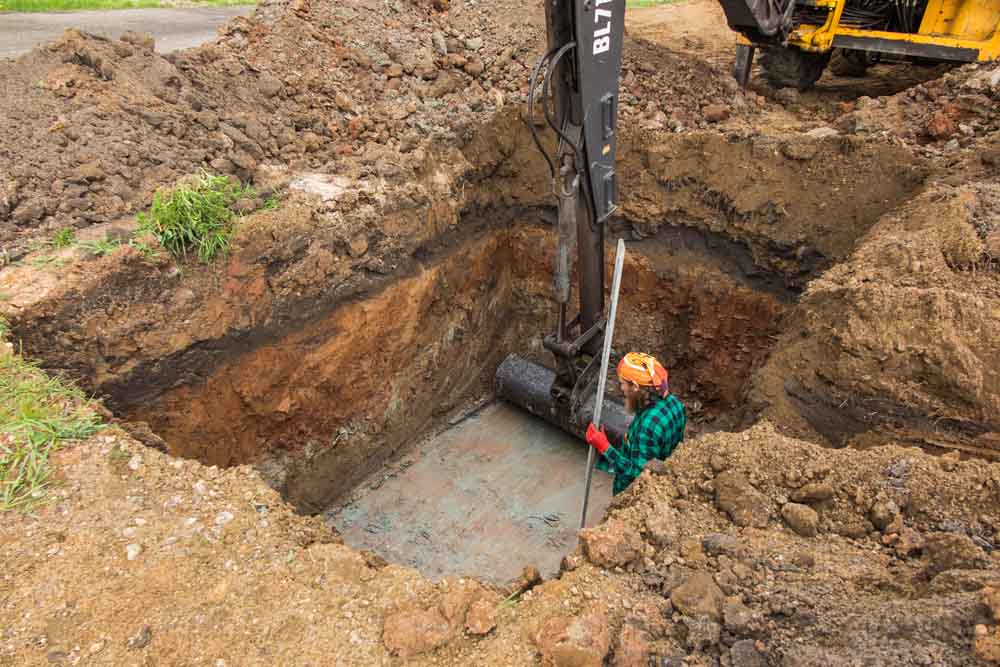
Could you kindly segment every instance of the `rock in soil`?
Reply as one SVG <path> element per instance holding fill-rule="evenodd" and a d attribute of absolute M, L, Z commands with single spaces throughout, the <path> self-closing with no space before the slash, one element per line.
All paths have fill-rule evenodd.
<path fill-rule="evenodd" d="M 716 584 L 711 575 L 703 572 L 697 572 L 691 576 L 683 583 L 671 592 L 670 599 L 676 609 L 689 616 L 705 616 L 715 621 L 720 620 L 725 596 Z"/>
<path fill-rule="evenodd" d="M 542 664 L 546 667 L 601 667 L 610 649 L 610 632 L 604 616 L 594 610 L 583 615 L 571 617 L 563 616 L 555 616 L 545 621 L 535 639 L 542 657 Z"/>
<path fill-rule="evenodd" d="M 715 501 L 718 508 L 727 513 L 736 525 L 744 527 L 750 526 L 758 528 L 766 527 L 770 514 L 768 507 L 768 499 L 751 486 L 749 482 L 741 473 L 734 471 L 726 471 L 715 478 Z"/>
<path fill-rule="evenodd" d="M 642 553 L 643 541 L 637 532 L 627 525 L 611 520 L 595 528 L 581 530 L 579 534 L 584 552 L 589 560 L 596 565 L 609 568 L 626 565 L 639 557 Z"/>
<path fill-rule="evenodd" d="M 816 511 L 806 505 L 794 503 L 786 503 L 782 508 L 782 517 L 792 530 L 804 537 L 814 537 L 817 533 L 817 529 L 819 517 Z"/>
<path fill-rule="evenodd" d="M 452 629 L 445 617 L 436 607 L 431 609 L 408 612 L 399 612 L 386 618 L 382 636 L 383 641 L 391 653 L 402 658 L 410 658 L 430 651 L 446 643 L 452 635 Z"/>

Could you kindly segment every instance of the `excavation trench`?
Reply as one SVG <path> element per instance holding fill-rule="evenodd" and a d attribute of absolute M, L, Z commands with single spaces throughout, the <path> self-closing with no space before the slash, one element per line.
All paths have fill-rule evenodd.
<path fill-rule="evenodd" d="M 139 439 L 173 454 L 220 466 L 252 464 L 301 512 L 324 515 L 350 542 L 435 575 L 457 572 L 502 580 L 528 561 L 552 573 L 574 537 L 587 446 L 491 399 L 492 375 L 511 351 L 549 364 L 540 339 L 555 325 L 551 286 L 553 218 L 538 161 L 523 126 L 506 118 L 491 129 L 494 143 L 469 145 L 471 189 L 460 206 L 431 202 L 429 216 L 404 207 L 388 212 L 367 204 L 368 191 L 349 192 L 358 220 L 348 225 L 337 211 L 346 188 L 326 179 L 320 203 L 294 198 L 279 211 L 260 214 L 248 222 L 230 258 L 219 267 L 177 267 L 167 260 L 150 262 L 130 250 L 70 277 L 64 292 L 25 310 L 14 329 L 50 367 L 83 379 Z M 798 191 L 817 203 L 887 167 L 879 150 L 835 144 L 836 153 L 813 174 L 793 158 L 775 158 L 777 148 L 696 136 L 646 148 L 626 148 L 622 170 L 634 186 L 622 202 L 625 215 L 608 226 L 608 237 L 630 239 L 614 350 L 640 349 L 654 353 L 670 367 L 672 387 L 687 407 L 690 436 L 707 429 L 747 426 L 761 408 L 748 397 L 753 377 L 770 353 L 805 281 L 844 255 L 878 216 L 920 188 L 920 174 L 903 165 L 876 186 L 844 201 L 838 220 L 808 221 Z M 761 165 L 775 191 L 749 187 L 730 171 L 734 161 L 749 179 Z M 592 517 L 596 522 L 609 499 L 609 479 L 597 477 Z M 427 177 L 430 191 L 444 179 L 436 171 Z"/>
<path fill-rule="evenodd" d="M 475 231 L 426 250 L 411 273 L 221 362 L 201 381 L 189 383 L 122 411 L 130 421 L 147 423 L 175 454 L 221 465 L 256 463 L 293 504 L 308 514 L 323 511 L 348 541 L 432 574 L 491 573 L 502 580 L 528 561 L 553 575 L 564 552 L 572 546 L 579 511 L 586 446 L 511 407 L 489 402 L 493 372 L 508 353 L 516 352 L 547 361 L 539 340 L 553 322 L 554 307 L 550 301 L 551 238 L 543 211 L 528 211 L 504 227 L 466 222 Z M 686 401 L 694 431 L 719 425 L 732 426 L 750 416 L 742 409 L 748 380 L 770 349 L 791 294 L 745 271 L 750 256 L 736 244 L 682 230 L 634 245 L 624 275 L 616 350 L 634 347 L 654 351 L 671 364 L 674 390 Z M 610 498 L 610 480 L 599 474 L 591 516 L 596 522 Z M 680 251 L 687 259 L 663 262 Z M 499 554 L 494 545 L 510 545 Z"/>

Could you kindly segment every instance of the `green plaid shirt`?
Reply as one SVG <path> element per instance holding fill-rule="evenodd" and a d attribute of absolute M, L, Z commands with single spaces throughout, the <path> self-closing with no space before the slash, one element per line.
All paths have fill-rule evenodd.
<path fill-rule="evenodd" d="M 648 406 L 636 415 L 630 424 L 625 438 L 620 448 L 611 446 L 599 460 L 597 468 L 614 474 L 613 493 L 617 495 L 626 489 L 636 477 L 640 475 L 646 463 L 654 459 L 666 459 L 683 439 L 686 423 L 685 411 L 679 399 L 672 394 Z"/>

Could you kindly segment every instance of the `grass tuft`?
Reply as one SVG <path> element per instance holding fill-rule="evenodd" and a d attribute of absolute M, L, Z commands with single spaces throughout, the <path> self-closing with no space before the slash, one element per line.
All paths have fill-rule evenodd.
<path fill-rule="evenodd" d="M 139 232 L 152 234 L 176 259 L 186 259 L 189 252 L 196 254 L 201 261 L 207 263 L 220 254 L 225 254 L 228 250 L 237 215 L 231 208 L 241 198 L 254 196 L 253 190 L 226 176 L 216 176 L 203 171 L 199 175 L 183 181 L 170 190 L 156 192 L 148 214 L 139 214 Z"/>
<path fill-rule="evenodd" d="M 46 12 L 123 9 L 156 8 L 160 7 L 173 8 L 179 4 L 173 0 L 0 0 L 0 12 Z M 251 0 L 193 0 L 185 2 L 183 6 L 206 6 L 211 7 L 245 5 L 251 5 L 256 4 Z"/>
<path fill-rule="evenodd" d="M 112 253 L 122 246 L 122 242 L 115 240 L 90 240 L 88 241 L 81 241 L 79 245 L 97 256 L 104 256 Z"/>
<path fill-rule="evenodd" d="M 50 457 L 62 443 L 88 437 L 103 427 L 100 418 L 92 409 L 90 403 L 79 389 L 57 379 L 49 377 L 36 365 L 17 355 L 0 351 L 0 512 L 28 508 L 45 500 L 48 490 L 52 486 Z"/>
<path fill-rule="evenodd" d="M 66 248 L 74 244 L 76 239 L 74 228 L 64 228 L 55 234 L 49 245 L 55 249 L 61 249 Z"/>

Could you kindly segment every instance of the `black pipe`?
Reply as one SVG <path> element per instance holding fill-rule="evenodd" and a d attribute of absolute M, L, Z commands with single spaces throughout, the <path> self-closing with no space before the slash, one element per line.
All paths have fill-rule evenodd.
<path fill-rule="evenodd" d="M 586 428 L 593 416 L 594 397 L 587 398 L 574 418 L 567 403 L 555 400 L 551 391 L 557 376 L 554 371 L 511 353 L 500 365 L 495 376 L 495 386 L 498 396 L 522 408 L 580 439 L 584 439 Z M 602 423 L 605 427 L 610 441 L 614 444 L 619 444 L 626 433 L 630 419 L 620 404 L 605 399 L 602 411 Z"/>

